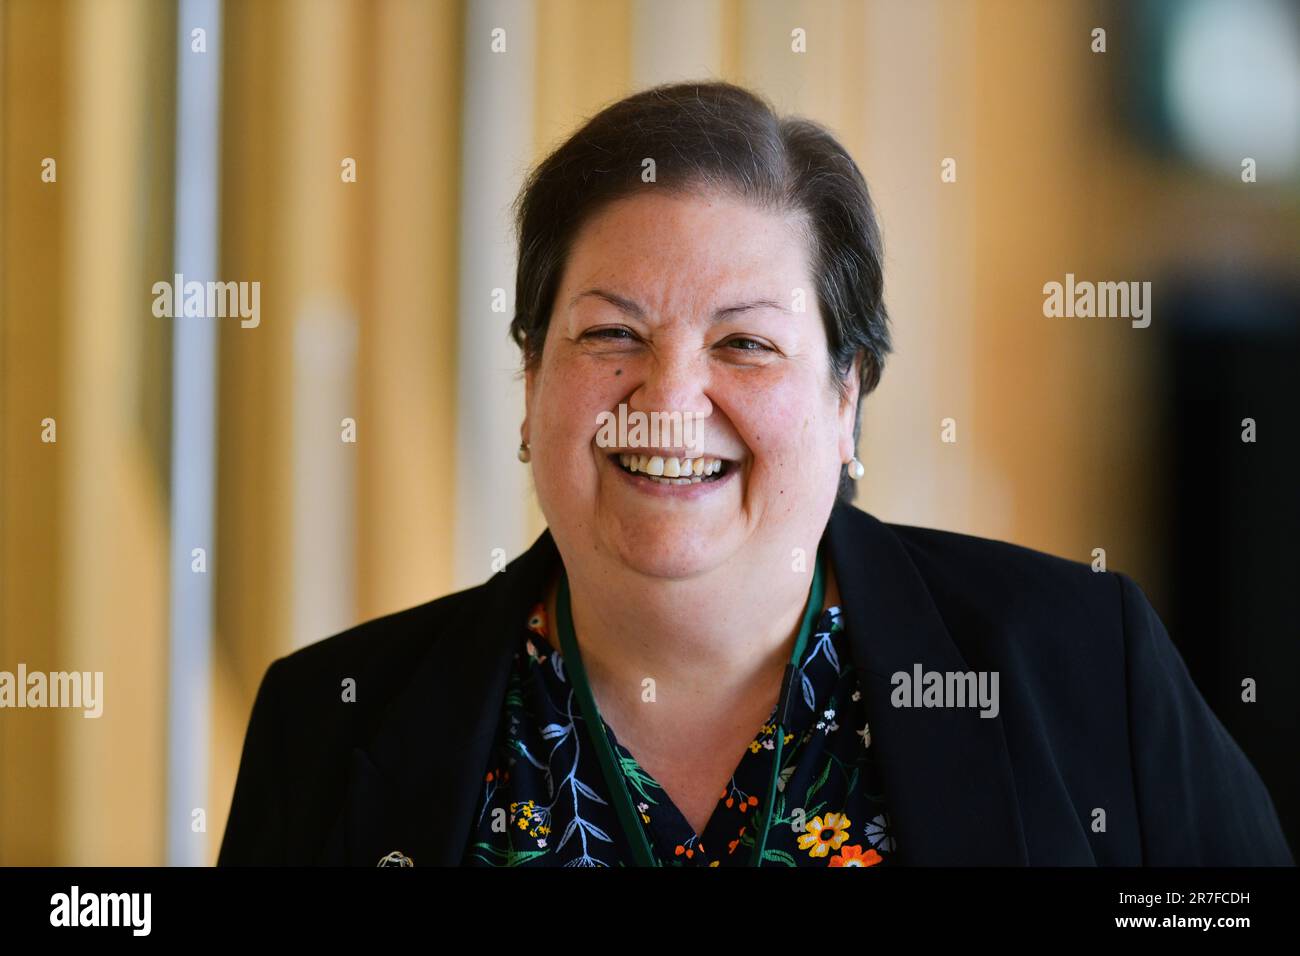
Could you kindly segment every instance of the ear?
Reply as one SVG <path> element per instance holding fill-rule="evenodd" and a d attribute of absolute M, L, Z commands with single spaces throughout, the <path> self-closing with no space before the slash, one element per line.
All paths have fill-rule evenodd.
<path fill-rule="evenodd" d="M 846 396 L 840 401 L 838 429 L 840 458 L 842 462 L 847 462 L 856 455 L 856 444 L 854 438 L 854 430 L 860 387 L 860 374 L 863 354 L 860 350 L 855 357 L 845 382 Z"/>

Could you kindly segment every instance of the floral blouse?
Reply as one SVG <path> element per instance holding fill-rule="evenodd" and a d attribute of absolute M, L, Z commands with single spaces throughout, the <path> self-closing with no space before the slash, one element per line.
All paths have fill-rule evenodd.
<path fill-rule="evenodd" d="M 462 863 L 477 866 L 610 866 L 634 864 L 560 653 L 544 640 L 548 632 L 544 605 L 538 602 L 520 636 L 497 735 Z M 871 866 L 892 863 L 894 840 L 873 755 L 865 708 L 838 606 L 824 609 L 805 650 L 784 743 L 777 801 L 762 865 L 809 866 Z M 743 753 L 703 832 L 698 835 L 655 780 L 601 721 L 645 827 L 652 851 L 664 866 L 747 866 L 750 862 L 760 805 L 771 779 L 776 707 Z"/>

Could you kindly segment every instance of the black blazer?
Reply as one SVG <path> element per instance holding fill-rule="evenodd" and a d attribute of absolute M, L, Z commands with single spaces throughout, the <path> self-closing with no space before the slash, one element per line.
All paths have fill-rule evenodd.
<path fill-rule="evenodd" d="M 1295 864 L 1269 796 L 1254 768 L 1203 700 L 1153 608 L 1131 578 L 1010 544 L 943 531 L 887 524 L 850 505 L 836 504 L 826 534 L 897 841 L 899 862 L 906 865 L 1214 865 Z M 368 622 L 272 662 L 256 695 L 218 864 L 375 864 L 396 850 L 418 865 L 458 865 L 467 840 L 503 704 L 507 674 L 524 619 L 560 556 L 546 531 L 527 552 L 477 587 Z M 978 708 L 902 708 L 891 705 L 891 674 L 924 671 L 998 671 L 999 716 L 981 718 Z M 355 679 L 355 702 L 343 702 L 343 681 Z M 1094 832 L 1095 807 L 1105 811 L 1105 832 Z"/>

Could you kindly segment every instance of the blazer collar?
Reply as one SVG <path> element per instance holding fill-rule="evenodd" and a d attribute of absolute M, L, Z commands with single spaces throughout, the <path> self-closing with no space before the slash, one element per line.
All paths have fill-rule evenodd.
<path fill-rule="evenodd" d="M 896 535 L 876 518 L 850 505 L 835 505 L 824 537 L 837 578 L 846 629 L 860 676 L 900 861 L 909 865 L 1026 865 L 1028 860 L 1001 718 L 981 718 L 975 709 L 904 709 L 891 706 L 891 675 L 897 672 L 970 670 L 947 631 L 921 575 Z M 560 557 L 548 529 L 514 562 L 479 588 L 466 592 L 405 689 L 389 707 L 368 746 L 352 749 L 346 799 L 320 862 L 371 865 L 396 850 L 418 865 L 459 865 L 475 815 L 521 623 Z"/>
<path fill-rule="evenodd" d="M 895 708 L 891 703 L 892 675 L 902 671 L 910 676 L 918 663 L 923 672 L 972 671 L 950 636 L 923 578 L 897 535 L 875 517 L 849 505 L 836 504 L 827 529 L 829 551 L 839 587 L 843 618 L 867 703 L 872 746 L 877 752 L 887 808 L 897 841 L 899 861 L 908 865 L 1028 865 L 1028 856 L 1018 810 L 1018 799 L 1001 717 L 985 718 L 974 708 Z"/>

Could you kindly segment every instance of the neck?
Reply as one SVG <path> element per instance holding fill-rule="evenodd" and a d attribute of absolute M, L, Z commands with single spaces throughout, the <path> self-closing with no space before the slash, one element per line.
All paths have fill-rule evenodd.
<path fill-rule="evenodd" d="M 601 713 L 620 736 L 641 732 L 668 738 L 718 719 L 752 729 L 775 704 L 809 598 L 812 574 L 791 574 L 788 556 L 765 571 L 733 565 L 691 580 L 648 584 L 645 577 L 629 574 L 604 577 L 569 568 L 570 605 L 582 661 Z M 553 581 L 547 604 L 551 646 L 559 648 Z M 827 561 L 825 607 L 838 603 L 839 596 L 832 568 Z M 645 708 L 652 691 L 655 708 Z M 816 554 L 816 542 L 805 553 Z"/>

